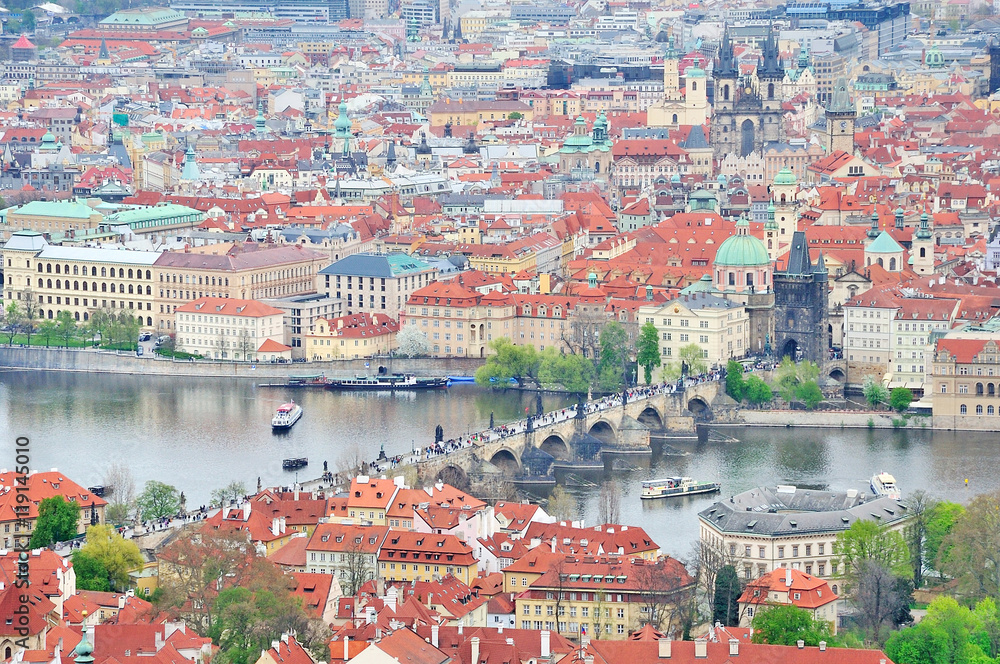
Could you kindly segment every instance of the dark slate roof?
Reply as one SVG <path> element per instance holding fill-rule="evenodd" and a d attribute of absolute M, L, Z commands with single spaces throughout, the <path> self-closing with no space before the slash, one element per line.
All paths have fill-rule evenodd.
<path fill-rule="evenodd" d="M 870 491 L 822 491 L 789 487 L 756 488 L 737 495 L 726 501 L 720 501 L 699 513 L 699 518 L 719 531 L 727 533 L 750 533 L 761 536 L 782 536 L 828 532 L 839 532 L 847 529 L 855 521 L 864 519 L 875 520 L 884 525 L 895 525 L 909 516 L 906 502 L 887 498 L 876 498 Z"/>
<path fill-rule="evenodd" d="M 709 146 L 704 133 L 702 126 L 698 125 L 692 127 L 687 137 L 687 139 L 681 147 L 687 150 L 693 149 L 708 148 Z"/>
<path fill-rule="evenodd" d="M 793 235 L 791 246 L 788 257 L 788 261 L 785 273 L 792 275 L 807 275 L 813 272 L 812 265 L 809 255 L 809 249 L 804 231 L 796 231 Z"/>

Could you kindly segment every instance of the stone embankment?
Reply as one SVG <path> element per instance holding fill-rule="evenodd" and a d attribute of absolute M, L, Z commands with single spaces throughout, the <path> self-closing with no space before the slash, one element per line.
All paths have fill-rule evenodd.
<path fill-rule="evenodd" d="M 0 369 L 44 370 L 65 372 L 248 378 L 253 379 L 285 379 L 294 375 L 324 374 L 329 377 L 349 377 L 361 374 L 375 374 L 382 366 L 391 372 L 413 374 L 419 376 L 472 376 L 483 360 L 472 358 L 393 358 L 390 364 L 388 358 L 302 363 L 255 363 L 175 360 L 149 356 L 137 357 L 134 353 L 77 349 L 66 349 L 35 347 L 1 346 L 0 351 Z"/>

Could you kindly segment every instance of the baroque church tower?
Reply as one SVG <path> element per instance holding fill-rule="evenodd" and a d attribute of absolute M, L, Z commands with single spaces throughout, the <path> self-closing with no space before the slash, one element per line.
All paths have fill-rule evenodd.
<path fill-rule="evenodd" d="M 715 150 L 715 158 L 720 159 L 731 152 L 745 157 L 754 151 L 763 154 L 764 146 L 782 139 L 782 83 L 785 73 L 780 63 L 778 45 L 770 27 L 763 48 L 763 57 L 758 61 L 756 74 L 741 75 L 735 56 L 734 47 L 726 28 L 713 71 L 715 82 L 715 100 L 711 130 L 711 142 Z"/>

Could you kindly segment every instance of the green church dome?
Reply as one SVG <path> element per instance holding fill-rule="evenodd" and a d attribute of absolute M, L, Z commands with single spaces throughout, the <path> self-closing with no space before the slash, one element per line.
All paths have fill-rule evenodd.
<path fill-rule="evenodd" d="M 737 225 L 737 234 L 732 236 L 723 242 L 718 248 L 714 262 L 715 266 L 734 267 L 746 267 L 767 266 L 771 264 L 767 249 L 762 241 L 748 233 L 749 223 L 745 218 L 741 218 Z"/>
<path fill-rule="evenodd" d="M 793 185 L 797 183 L 797 179 L 791 169 L 787 167 L 781 169 L 774 179 L 774 184 L 779 185 Z"/>

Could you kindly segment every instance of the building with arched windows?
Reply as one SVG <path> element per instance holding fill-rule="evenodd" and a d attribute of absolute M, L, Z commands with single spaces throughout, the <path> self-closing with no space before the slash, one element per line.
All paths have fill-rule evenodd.
<path fill-rule="evenodd" d="M 996 340 L 994 331 L 994 338 L 937 338 L 933 348 L 931 367 L 932 371 L 928 384 L 935 427 L 954 429 L 974 429 L 1000 431 L 1000 343 Z M 979 334 L 970 331 L 970 336 Z"/>

